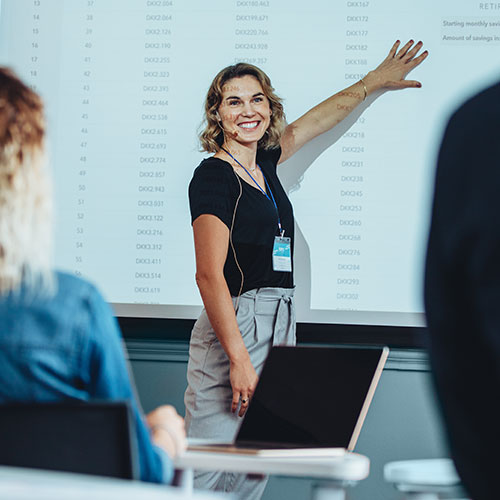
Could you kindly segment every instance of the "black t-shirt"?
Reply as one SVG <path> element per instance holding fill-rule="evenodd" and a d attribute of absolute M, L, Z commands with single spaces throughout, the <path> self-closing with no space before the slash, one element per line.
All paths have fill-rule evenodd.
<path fill-rule="evenodd" d="M 293 288 L 293 272 L 273 271 L 272 253 L 275 236 L 279 235 L 278 218 L 270 193 L 271 202 L 258 188 L 240 178 L 242 194 L 237 207 L 232 234 L 232 238 L 238 262 L 244 274 L 242 292 L 261 287 L 272 287 Z M 202 161 L 195 171 L 189 187 L 189 197 L 192 221 L 203 214 L 211 214 L 217 216 L 231 231 L 231 226 L 236 202 L 240 191 L 237 176 L 229 162 L 212 157 Z M 285 231 L 285 237 L 291 237 L 293 263 L 294 222 L 292 206 L 277 176 L 276 169 L 281 152 L 280 148 L 272 150 L 258 150 L 257 155 L 257 163 L 262 170 L 276 202 L 282 227 Z M 233 251 L 230 244 L 224 268 L 224 275 L 231 295 L 236 296 L 240 289 L 242 277 L 234 258 Z"/>

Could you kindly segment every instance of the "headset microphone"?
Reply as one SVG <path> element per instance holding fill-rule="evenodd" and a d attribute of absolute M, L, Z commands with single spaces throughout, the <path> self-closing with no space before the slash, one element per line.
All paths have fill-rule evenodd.
<path fill-rule="evenodd" d="M 236 139 L 238 136 L 238 130 L 234 130 L 234 131 L 228 129 L 223 126 L 221 121 L 219 121 L 219 125 L 222 130 L 225 134 L 227 134 L 233 138 L 234 139 Z"/>

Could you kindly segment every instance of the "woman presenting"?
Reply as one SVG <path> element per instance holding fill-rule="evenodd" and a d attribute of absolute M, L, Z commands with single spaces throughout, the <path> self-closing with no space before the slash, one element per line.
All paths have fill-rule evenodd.
<path fill-rule="evenodd" d="M 291 124 L 286 125 L 283 107 L 266 74 L 257 67 L 242 63 L 225 68 L 214 78 L 207 95 L 205 105 L 206 126 L 200 137 L 202 149 L 215 155 L 202 161 L 195 171 L 189 190 L 196 258 L 196 280 L 205 306 L 192 331 L 188 369 L 188 387 L 185 395 L 187 432 L 189 437 L 231 441 L 247 408 L 269 349 L 274 344 L 295 345 L 295 327 L 293 267 L 294 222 L 292 206 L 277 176 L 277 165 L 287 160 L 309 141 L 334 127 L 371 93 L 380 90 L 394 90 L 422 86 L 418 81 L 405 80 L 405 76 L 428 56 L 426 51 L 418 55 L 423 43 L 410 41 L 400 49 L 397 40 L 384 61 L 360 81 L 320 103 Z M 195 474 L 195 487 L 237 492 L 241 499 L 260 499 L 266 481 L 247 478 L 245 474 L 209 473 Z"/>

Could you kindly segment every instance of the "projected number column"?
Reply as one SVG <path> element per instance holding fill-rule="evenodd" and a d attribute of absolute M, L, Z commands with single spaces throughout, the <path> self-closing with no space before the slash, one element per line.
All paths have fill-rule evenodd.
<path fill-rule="evenodd" d="M 169 84 L 171 69 L 172 36 L 174 17 L 173 12 L 174 2 L 170 0 L 144 2 L 145 20 L 143 38 L 144 47 L 142 63 L 142 79 L 140 129 L 140 149 L 138 169 L 138 199 L 136 231 L 136 243 L 134 269 L 134 284 L 133 293 L 135 302 L 152 304 L 160 302 L 161 285 L 166 279 L 162 273 L 163 261 L 166 251 L 166 218 L 165 213 L 167 208 L 166 173 L 168 150 L 168 128 Z"/>
<path fill-rule="evenodd" d="M 270 42 L 270 13 L 272 1 L 266 0 L 244 2 L 237 1 L 235 11 L 234 46 L 235 62 L 245 62 L 259 66 L 265 66 L 269 61 L 269 54 L 271 49 Z"/>
<path fill-rule="evenodd" d="M 31 55 L 29 57 L 29 72 L 28 76 L 31 83 L 31 88 L 37 92 L 39 88 L 39 73 L 42 66 L 40 57 L 41 47 L 40 49 L 41 19 L 43 6 L 42 5 L 42 0 L 33 0 L 29 15 L 31 16 L 32 21 L 29 28 L 30 32 L 30 51 Z"/>
<path fill-rule="evenodd" d="M 77 115 L 79 128 L 78 155 L 78 160 L 75 164 L 76 168 L 76 184 L 77 188 L 76 213 L 74 232 L 76 236 L 75 247 L 75 274 L 79 276 L 85 273 L 85 254 L 87 245 L 86 237 L 88 210 L 89 166 L 91 160 L 90 155 L 91 131 L 92 127 L 90 123 L 91 119 L 92 85 L 92 63 L 94 24 L 94 0 L 86 0 L 86 6 L 82 11 L 80 48 L 77 65 L 77 75 L 81 83 L 79 95 L 79 105 L 74 108 Z"/>
<path fill-rule="evenodd" d="M 339 178 L 339 215 L 338 224 L 339 228 L 336 261 L 337 270 L 335 283 L 336 289 L 337 308 L 346 310 L 357 309 L 357 304 L 360 299 L 363 282 L 363 254 L 365 245 L 363 229 L 365 223 L 366 201 L 365 172 L 367 167 L 365 139 L 366 141 L 365 117 L 360 117 L 356 123 L 342 138 L 341 168 Z M 370 1 L 346 1 L 344 61 L 345 77 L 346 86 L 350 86 L 365 76 L 368 70 L 368 61 L 367 56 L 368 46 Z M 359 92 L 363 92 L 361 85 Z"/>
<path fill-rule="evenodd" d="M 12 63 L 21 78 L 28 83 L 31 88 L 38 93 L 43 95 L 44 87 L 51 76 L 48 61 L 44 56 L 50 50 L 52 34 L 50 27 L 50 19 L 54 9 L 53 5 L 43 0 L 30 0 L 25 2 L 25 8 L 17 11 L 11 6 L 4 6 L 7 16 L 10 8 L 13 12 L 8 29 L 12 39 L 8 42 L 8 49 L 14 54 Z"/>

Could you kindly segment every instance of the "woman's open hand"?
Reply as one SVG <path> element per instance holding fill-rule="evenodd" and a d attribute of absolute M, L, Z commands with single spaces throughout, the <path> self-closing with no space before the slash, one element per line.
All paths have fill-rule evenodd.
<path fill-rule="evenodd" d="M 427 50 L 417 56 L 423 45 L 421 41 L 415 44 L 413 40 L 408 41 L 401 49 L 399 39 L 392 47 L 388 55 L 376 69 L 368 73 L 363 79 L 369 93 L 378 90 L 396 90 L 408 88 L 417 88 L 422 86 L 419 81 L 405 79 L 406 75 L 413 69 L 423 62 L 428 55 Z"/>

